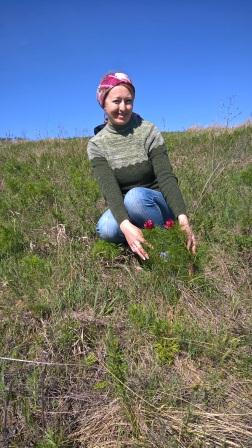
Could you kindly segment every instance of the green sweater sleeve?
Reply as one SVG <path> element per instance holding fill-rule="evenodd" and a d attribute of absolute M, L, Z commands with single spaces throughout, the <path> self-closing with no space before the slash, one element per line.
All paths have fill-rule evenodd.
<path fill-rule="evenodd" d="M 177 179 L 174 173 L 168 157 L 166 146 L 164 144 L 152 149 L 149 154 L 149 157 L 152 163 L 155 174 L 158 181 L 159 187 L 165 198 L 167 203 L 172 210 L 176 218 L 181 214 L 186 214 L 186 208 L 181 192 L 179 188 Z"/>
<path fill-rule="evenodd" d="M 119 224 L 124 220 L 129 218 L 124 203 L 123 196 L 113 171 L 108 164 L 107 160 L 103 157 L 96 157 L 91 160 L 91 165 L 93 169 L 94 175 L 98 182 L 104 197 L 113 215 Z"/>

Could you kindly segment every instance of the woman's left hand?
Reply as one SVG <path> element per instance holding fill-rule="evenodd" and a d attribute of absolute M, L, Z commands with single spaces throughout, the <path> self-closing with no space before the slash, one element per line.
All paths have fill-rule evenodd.
<path fill-rule="evenodd" d="M 191 227 L 189 223 L 189 221 L 186 215 L 179 215 L 178 218 L 178 220 L 181 230 L 186 234 L 187 238 L 187 249 L 190 250 L 195 256 L 196 250 L 196 239 Z"/>

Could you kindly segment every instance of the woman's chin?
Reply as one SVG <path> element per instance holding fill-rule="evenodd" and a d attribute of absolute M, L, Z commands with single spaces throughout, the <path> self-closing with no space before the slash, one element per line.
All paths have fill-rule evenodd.
<path fill-rule="evenodd" d="M 125 117 L 117 117 L 113 119 L 113 124 L 118 125 L 126 125 L 129 121 L 131 117 L 127 117 L 129 116 Z"/>

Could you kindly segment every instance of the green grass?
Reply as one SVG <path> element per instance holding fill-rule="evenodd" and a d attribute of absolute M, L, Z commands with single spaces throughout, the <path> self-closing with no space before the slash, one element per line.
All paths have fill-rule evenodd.
<path fill-rule="evenodd" d="M 252 442 L 251 364 L 251 160 L 252 126 L 248 125 L 232 129 L 199 129 L 163 134 L 186 201 L 199 246 L 195 258 L 187 252 L 184 239 L 177 226 L 167 230 L 153 229 L 144 231 L 146 239 L 154 246 L 149 248 L 150 260 L 146 262 L 139 261 L 127 248 L 98 241 L 95 234 L 95 225 L 105 205 L 92 175 L 86 153 L 87 139 L 0 142 L 0 160 L 2 171 L 0 206 L 0 362 L 1 446 L 49 448 L 80 447 L 90 448 L 143 447 L 150 448 L 249 447 Z"/>

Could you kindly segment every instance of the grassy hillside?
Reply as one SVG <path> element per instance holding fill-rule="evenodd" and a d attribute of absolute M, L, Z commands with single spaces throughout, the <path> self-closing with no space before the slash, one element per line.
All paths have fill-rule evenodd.
<path fill-rule="evenodd" d="M 237 128 L 199 130 L 164 134 L 198 240 L 199 248 L 193 269 L 186 276 L 179 259 L 175 270 L 157 258 L 150 264 L 141 263 L 127 248 L 99 243 L 95 236 L 95 224 L 105 205 L 92 176 L 86 154 L 87 139 L 62 140 L 58 139 L 35 142 L 0 142 L 0 161 L 2 174 L 0 208 L 1 212 L 0 233 L 1 270 L 0 297 L 0 363 L 1 447 L 59 448 L 64 447 L 104 448 L 247 447 L 252 446 L 251 355 L 251 233 L 252 125 Z"/>

